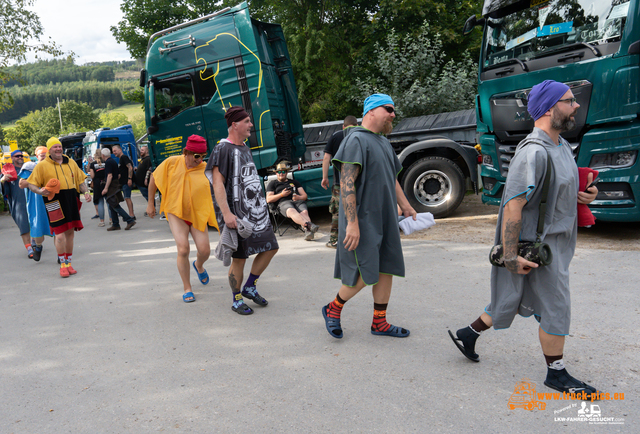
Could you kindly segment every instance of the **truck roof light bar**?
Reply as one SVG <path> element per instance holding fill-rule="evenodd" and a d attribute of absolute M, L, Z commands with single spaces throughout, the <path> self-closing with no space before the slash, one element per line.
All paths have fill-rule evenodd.
<path fill-rule="evenodd" d="M 147 48 L 147 53 L 150 48 L 152 43 L 159 37 L 163 36 L 172 32 L 191 25 L 211 19 L 219 15 L 228 12 L 231 8 L 227 6 L 226 8 L 211 14 L 171 27 L 155 33 L 150 37 Z"/>

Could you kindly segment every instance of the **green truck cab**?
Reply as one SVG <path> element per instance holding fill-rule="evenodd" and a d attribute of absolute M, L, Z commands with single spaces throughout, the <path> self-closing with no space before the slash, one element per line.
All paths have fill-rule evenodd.
<path fill-rule="evenodd" d="M 242 106 L 250 115 L 254 127 L 247 144 L 252 151 L 255 164 L 261 176 L 268 176 L 267 170 L 283 159 L 295 163 L 304 161 L 305 151 L 303 128 L 298 105 L 298 96 L 288 51 L 281 26 L 251 19 L 246 1 L 236 6 L 162 31 L 150 36 L 145 67 L 141 72 L 140 83 L 145 92 L 145 118 L 152 162 L 155 167 L 169 156 L 181 154 L 189 136 L 195 134 L 206 137 L 208 145 L 208 156 L 220 140 L 227 137 L 227 127 L 224 116 L 230 106 Z M 295 176 L 309 192 L 304 183 L 320 183 L 322 176 L 320 167 L 300 171 Z M 330 196 L 330 192 L 313 198 L 312 206 L 328 204 Z"/>
<path fill-rule="evenodd" d="M 534 122 L 526 110 L 527 95 L 533 86 L 547 79 L 555 80 L 569 85 L 580 106 L 576 119 L 576 128 L 561 135 L 572 144 L 578 166 L 599 170 L 601 181 L 597 198 L 590 206 L 594 216 L 605 221 L 640 221 L 640 166 L 638 162 L 640 142 L 640 0 L 485 0 L 481 19 L 471 16 L 465 25 L 464 33 L 468 34 L 476 25 L 484 27 L 479 66 L 476 112 L 478 141 L 481 146 L 482 160 L 481 175 L 484 187 L 483 202 L 499 205 L 510 162 L 517 144 L 532 130 Z"/>

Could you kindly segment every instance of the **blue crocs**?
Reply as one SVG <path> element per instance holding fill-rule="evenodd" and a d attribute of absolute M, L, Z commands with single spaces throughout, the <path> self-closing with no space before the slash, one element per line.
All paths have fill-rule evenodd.
<path fill-rule="evenodd" d="M 208 282 L 209 284 L 209 277 L 207 271 L 205 270 L 201 273 L 199 273 L 197 269 L 194 261 L 192 264 L 195 271 L 198 276 L 198 278 L 203 285 L 206 285 Z"/>
<path fill-rule="evenodd" d="M 195 298 L 193 292 L 188 292 L 183 294 L 183 301 L 186 303 L 194 302 L 195 300 Z M 189 299 L 191 300 L 188 300 Z"/>
<path fill-rule="evenodd" d="M 328 317 L 327 314 L 327 306 L 322 306 L 322 312 L 325 322 L 326 328 L 330 335 L 340 340 L 343 336 L 343 332 L 341 326 L 340 319 Z"/>

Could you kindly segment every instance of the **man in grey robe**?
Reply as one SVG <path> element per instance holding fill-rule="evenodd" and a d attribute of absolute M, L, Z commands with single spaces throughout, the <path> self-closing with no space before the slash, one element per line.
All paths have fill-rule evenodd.
<path fill-rule="evenodd" d="M 564 84 L 548 80 L 533 87 L 529 95 L 528 110 L 535 122 L 534 130 L 518 146 L 511 162 L 502 198 L 496 231 L 495 244 L 503 244 L 505 268 L 493 266 L 491 273 L 491 301 L 481 316 L 469 326 L 456 332 L 456 338 L 449 330 L 449 335 L 463 354 L 472 361 L 479 362 L 479 356 L 475 352 L 475 343 L 481 332 L 490 328 L 504 329 L 510 326 L 516 314 L 526 317 L 533 315 L 539 321 L 539 337 L 548 370 L 545 384 L 558 391 L 580 393 L 584 399 L 591 399 L 591 393 L 598 395 L 596 389 L 569 375 L 562 360 L 565 337 L 569 332 L 570 316 L 569 265 L 574 254 L 577 236 L 577 203 L 587 204 L 594 200 L 598 190 L 594 185 L 585 192 L 578 192 L 578 172 L 569 143 L 559 135 L 576 127 L 574 116 L 580 107 L 569 87 Z M 541 267 L 518 256 L 517 242 L 535 240 L 539 210 L 546 170 L 551 170 L 542 237 L 542 241 L 550 246 L 554 257 L 551 264 Z M 590 173 L 588 183 L 593 180 Z"/>
<path fill-rule="evenodd" d="M 340 183 L 339 229 L 334 276 L 342 280 L 342 284 L 334 301 L 321 309 L 329 334 L 337 339 L 343 336 L 340 321 L 341 310 L 345 303 L 367 285 L 373 285 L 374 313 L 371 334 L 399 337 L 409 336 L 409 330 L 389 324 L 386 320 L 386 311 L 391 292 L 393 275 L 404 277 L 405 271 L 397 218 L 397 205 L 405 216 L 416 218 L 416 213 L 407 200 L 396 178 L 402 167 L 389 142 L 383 135 L 391 132 L 395 113 L 393 100 L 387 95 L 375 94 L 365 99 L 362 126 L 347 129 L 344 140 L 332 161 L 341 174 Z"/>

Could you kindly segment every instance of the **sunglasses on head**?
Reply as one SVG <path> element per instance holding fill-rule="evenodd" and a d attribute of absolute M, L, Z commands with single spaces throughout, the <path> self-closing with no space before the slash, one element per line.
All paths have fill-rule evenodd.
<path fill-rule="evenodd" d="M 278 174 L 285 174 L 288 172 L 284 170 L 280 170 L 282 171 L 277 171 Z"/>
<path fill-rule="evenodd" d="M 380 106 L 383 108 L 389 113 L 392 114 L 390 113 L 395 113 L 395 111 L 394 107 L 388 106 Z"/>

